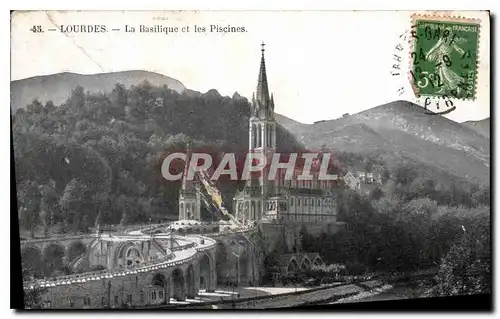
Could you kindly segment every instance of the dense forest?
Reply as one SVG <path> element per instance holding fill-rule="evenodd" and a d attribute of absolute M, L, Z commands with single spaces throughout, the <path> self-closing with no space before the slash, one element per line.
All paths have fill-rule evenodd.
<path fill-rule="evenodd" d="M 282 239 L 268 258 L 271 269 L 278 254 L 300 251 L 318 252 L 328 265 L 345 265 L 348 274 L 408 272 L 437 268 L 438 274 L 422 288 L 425 296 L 443 296 L 490 292 L 491 286 L 490 266 L 491 262 L 490 186 L 480 185 L 405 158 L 396 166 L 389 166 L 375 153 L 369 155 L 343 152 L 338 152 L 337 158 L 344 170 L 354 166 L 368 172 L 373 171 L 380 174 L 382 183 L 367 194 L 341 188 L 336 192 L 337 220 L 346 222 L 346 229 L 332 234 L 323 232 L 319 237 L 309 234 L 306 227 L 302 227 L 300 247 L 288 247 Z M 330 275 L 327 271 L 308 274 L 315 277 Z"/>
<path fill-rule="evenodd" d="M 19 109 L 12 117 L 12 123 L 20 228 L 28 231 L 28 236 L 35 236 L 42 228 L 46 237 L 52 232 L 70 233 L 86 232 L 97 224 L 110 225 L 163 221 L 177 218 L 177 199 L 180 182 L 167 182 L 161 175 L 161 164 L 165 154 L 170 150 L 185 150 L 189 138 L 191 147 L 243 153 L 247 148 L 248 134 L 249 102 L 236 93 L 232 98 L 221 96 L 215 89 L 202 94 L 185 91 L 182 95 L 166 87 L 155 87 L 146 82 L 127 88 L 118 83 L 110 94 L 85 92 L 84 88 L 76 87 L 66 102 L 58 106 L 49 101 L 44 105 L 35 100 L 24 109 Z M 287 131 L 278 126 L 277 131 L 278 152 L 296 150 L 299 146 Z M 224 197 L 231 199 L 238 184 L 220 185 Z M 226 200 L 227 205 L 231 206 L 231 200 Z"/>
<path fill-rule="evenodd" d="M 338 219 L 347 222 L 347 230 L 333 234 L 323 233 L 319 238 L 309 235 L 305 228 L 301 231 L 302 248 L 307 251 L 318 251 L 328 264 L 345 264 L 350 274 L 361 274 L 367 272 L 406 272 L 432 268 L 437 268 L 438 272 L 433 281 L 427 284 L 426 296 L 444 296 L 477 293 L 489 293 L 491 288 L 491 247 L 490 200 L 489 189 L 472 186 L 464 189 L 462 184 L 458 184 L 450 189 L 435 190 L 436 181 L 430 180 L 419 181 L 417 175 L 410 179 L 405 175 L 406 180 L 397 178 L 398 191 L 388 194 L 380 189 L 364 196 L 346 189 L 338 193 Z"/>

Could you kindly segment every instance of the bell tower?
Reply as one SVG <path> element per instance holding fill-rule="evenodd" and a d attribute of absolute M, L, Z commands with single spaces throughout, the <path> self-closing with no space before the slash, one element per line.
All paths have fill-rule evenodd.
<path fill-rule="evenodd" d="M 252 97 L 251 116 L 249 122 L 249 151 L 253 153 L 260 153 L 267 158 L 268 162 L 272 159 L 272 155 L 275 151 L 276 147 L 276 123 L 274 117 L 274 100 L 273 95 L 269 96 L 269 91 L 267 79 L 264 50 L 265 43 L 261 43 L 261 60 L 256 91 Z M 274 181 L 268 181 L 266 169 L 264 171 L 258 185 L 261 189 L 262 204 L 264 206 L 265 198 L 270 195 L 274 195 Z M 265 211 L 263 206 L 261 211 Z"/>
<path fill-rule="evenodd" d="M 249 153 L 259 153 L 270 161 L 276 148 L 276 123 L 274 117 L 274 102 L 273 95 L 269 93 L 266 70 L 264 42 L 261 45 L 261 58 L 256 91 L 253 95 L 251 103 L 249 125 Z M 243 190 L 236 195 L 234 199 L 234 204 L 236 208 L 236 216 L 239 221 L 245 224 L 251 224 L 261 221 L 266 211 L 266 201 L 269 196 L 273 196 L 275 192 L 274 181 L 268 181 L 267 171 L 265 169 L 259 179 L 248 179 Z"/>
<path fill-rule="evenodd" d="M 251 115 L 249 123 L 249 150 L 255 152 L 263 152 L 264 154 L 270 151 L 274 151 L 276 148 L 276 123 L 274 117 L 274 99 L 272 93 L 270 97 L 269 93 L 265 63 L 264 48 L 265 44 L 261 43 L 261 50 L 262 53 L 256 93 L 253 94 L 252 100 Z"/>

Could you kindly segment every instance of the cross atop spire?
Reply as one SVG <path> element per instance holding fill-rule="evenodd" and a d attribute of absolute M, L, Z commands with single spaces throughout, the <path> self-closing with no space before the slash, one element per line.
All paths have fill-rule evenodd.
<path fill-rule="evenodd" d="M 264 54 L 265 48 L 264 49 L 265 44 L 263 41 L 261 44 L 261 48 L 262 54 Z"/>

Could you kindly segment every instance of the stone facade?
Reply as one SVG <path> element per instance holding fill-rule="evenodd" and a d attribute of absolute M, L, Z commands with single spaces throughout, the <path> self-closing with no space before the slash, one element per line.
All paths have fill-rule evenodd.
<path fill-rule="evenodd" d="M 198 252 L 190 262 L 180 264 L 170 267 L 154 269 L 144 272 L 124 270 L 123 274 L 116 274 L 109 278 L 103 277 L 99 279 L 79 282 L 48 287 L 47 292 L 43 296 L 43 301 L 46 307 L 53 308 L 103 308 L 112 307 L 121 308 L 126 305 L 131 307 L 162 303 L 168 303 L 170 299 L 183 300 L 187 298 L 194 298 L 198 293 L 200 287 L 208 291 L 214 291 L 216 284 L 215 251 Z M 88 276 L 88 274 L 82 274 L 81 277 Z M 75 275 L 71 278 L 79 278 Z"/>

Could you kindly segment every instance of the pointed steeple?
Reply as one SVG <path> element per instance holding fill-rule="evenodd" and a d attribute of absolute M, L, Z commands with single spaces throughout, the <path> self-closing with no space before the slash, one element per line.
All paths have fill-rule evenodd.
<path fill-rule="evenodd" d="M 261 51 L 262 53 L 259 73 L 256 94 L 256 98 L 259 103 L 261 107 L 266 107 L 268 102 L 269 102 L 269 94 L 267 78 L 266 72 L 264 52 L 265 52 L 264 46 L 266 45 L 263 43 L 260 45 L 262 46 Z"/>

